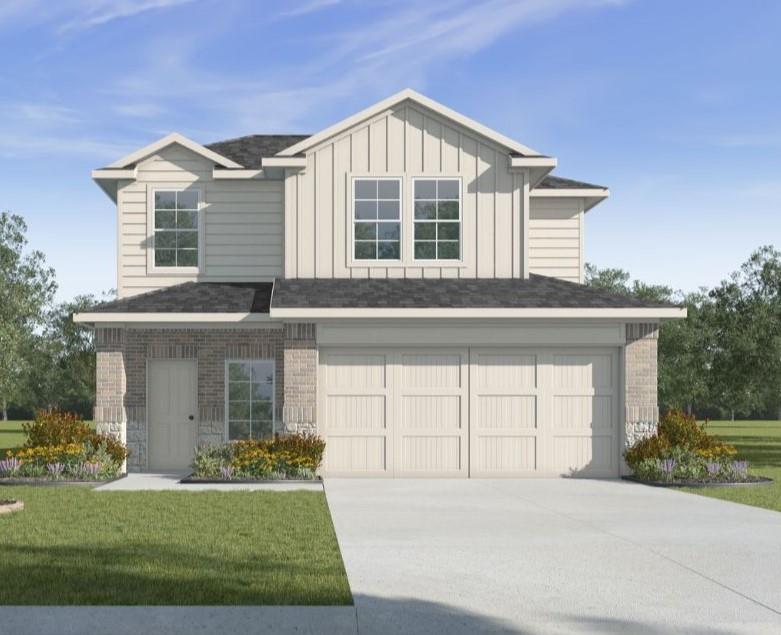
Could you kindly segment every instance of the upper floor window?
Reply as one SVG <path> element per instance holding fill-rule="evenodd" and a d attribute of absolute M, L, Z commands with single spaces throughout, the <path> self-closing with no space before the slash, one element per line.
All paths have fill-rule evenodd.
<path fill-rule="evenodd" d="M 353 181 L 354 260 L 399 260 L 401 256 L 401 181 L 396 178 L 377 179 L 357 178 Z"/>
<path fill-rule="evenodd" d="M 154 267 L 198 267 L 199 190 L 176 191 L 170 190 L 159 190 L 154 192 Z"/>
<path fill-rule="evenodd" d="M 461 256 L 460 242 L 461 232 L 461 194 L 460 179 L 414 179 L 414 259 L 419 260 L 459 260 Z"/>

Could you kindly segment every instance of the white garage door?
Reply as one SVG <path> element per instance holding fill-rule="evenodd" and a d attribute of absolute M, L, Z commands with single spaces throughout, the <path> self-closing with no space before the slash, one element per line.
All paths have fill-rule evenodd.
<path fill-rule="evenodd" d="M 388 350 L 328 349 L 320 351 L 319 412 L 321 432 L 326 438 L 325 471 L 329 475 L 440 476 L 508 476 L 569 474 L 591 476 L 612 476 L 618 474 L 617 351 L 610 349 L 445 349 Z"/>

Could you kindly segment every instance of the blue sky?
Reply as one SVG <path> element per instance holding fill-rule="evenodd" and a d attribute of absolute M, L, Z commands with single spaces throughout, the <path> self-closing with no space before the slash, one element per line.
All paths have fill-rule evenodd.
<path fill-rule="evenodd" d="M 687 290 L 719 282 L 760 244 L 781 244 L 781 4 L 773 0 L 452 0 L 352 2 L 348 0 L 255 1 L 231 0 L 4 0 L 0 6 L 0 207 L 23 215 L 29 224 L 31 245 L 44 251 L 57 272 L 62 300 L 79 293 L 104 291 L 115 286 L 115 215 L 111 201 L 90 181 L 89 172 L 175 129 L 202 143 L 254 132 L 314 132 L 408 85 L 540 151 L 559 158 L 559 175 L 610 185 L 612 197 L 587 215 L 587 260 L 601 266 L 623 267 L 639 279 Z"/>

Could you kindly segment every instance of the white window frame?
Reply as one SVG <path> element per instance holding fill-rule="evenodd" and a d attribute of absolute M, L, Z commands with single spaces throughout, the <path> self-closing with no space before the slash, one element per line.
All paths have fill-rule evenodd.
<path fill-rule="evenodd" d="M 463 265 L 464 261 L 463 223 L 464 219 L 463 198 L 463 178 L 459 175 L 442 175 L 417 175 L 410 177 L 410 184 L 409 203 L 411 228 L 410 235 L 410 250 L 412 263 L 416 266 L 456 266 Z M 458 224 L 459 228 L 459 259 L 416 259 L 415 254 L 415 227 L 417 222 L 428 222 L 437 223 L 437 220 L 429 221 L 416 221 L 415 216 L 415 183 L 421 180 L 431 180 L 435 181 L 444 180 L 458 181 L 459 209 Z M 440 241 L 434 240 L 435 244 Z"/>
<path fill-rule="evenodd" d="M 390 267 L 399 266 L 404 262 L 405 248 L 405 227 L 404 216 L 405 212 L 404 177 L 372 174 L 350 174 L 348 180 L 350 191 L 350 198 L 349 216 L 350 228 L 349 232 L 350 240 L 350 246 L 349 261 L 351 266 L 360 267 Z M 355 254 L 355 227 L 356 223 L 355 214 L 355 182 L 362 180 L 391 181 L 397 181 L 399 185 L 399 259 L 356 259 Z"/>
<path fill-rule="evenodd" d="M 180 276 L 191 277 L 203 272 L 205 242 L 204 237 L 205 224 L 204 219 L 205 210 L 204 189 L 202 185 L 177 183 L 165 184 L 160 183 L 148 187 L 147 196 L 147 273 L 153 275 L 162 275 L 174 277 Z M 155 266 L 155 192 L 172 192 L 193 191 L 198 192 L 198 204 L 197 209 L 198 217 L 197 236 L 198 244 L 198 262 L 196 266 L 181 267 L 173 266 Z"/>
<path fill-rule="evenodd" d="M 229 368 L 230 364 L 235 363 L 247 364 L 263 362 L 271 364 L 272 370 L 272 384 L 271 389 L 272 401 L 272 437 L 277 433 L 276 422 L 276 360 L 272 358 L 254 358 L 250 359 L 230 358 L 225 359 L 224 372 L 224 438 L 226 442 L 231 441 L 229 434 L 230 413 L 229 406 Z"/>

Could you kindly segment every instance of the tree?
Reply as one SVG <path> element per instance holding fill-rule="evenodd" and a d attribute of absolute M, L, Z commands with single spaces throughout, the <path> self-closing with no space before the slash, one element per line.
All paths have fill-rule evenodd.
<path fill-rule="evenodd" d="M 724 406 L 734 414 L 748 414 L 751 410 L 775 408 L 781 419 L 781 253 L 769 245 L 755 250 L 741 268 L 709 293 L 714 307 L 713 315 L 715 347 L 711 381 L 714 392 Z"/>
<path fill-rule="evenodd" d="M 651 302 L 672 302 L 675 294 L 671 287 L 661 285 L 651 285 L 635 280 L 630 283 L 630 274 L 624 270 L 616 268 L 610 268 L 600 269 L 589 263 L 585 264 L 585 284 L 597 288 L 612 292 L 635 297 Z"/>
<path fill-rule="evenodd" d="M 20 398 L 22 391 L 22 380 L 29 367 L 27 354 L 31 341 L 44 325 L 47 305 L 51 302 L 56 288 L 53 269 L 46 266 L 44 255 L 37 250 L 25 254 L 27 225 L 20 216 L 4 212 L 0 216 L 0 404 L 3 420 L 7 420 L 7 405 L 15 398 Z"/>

